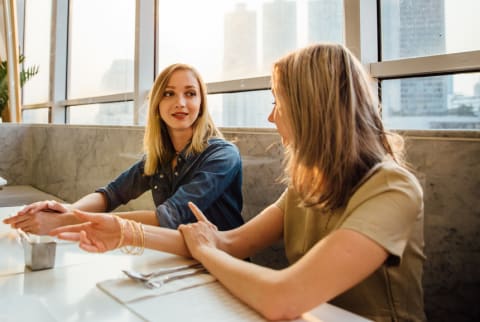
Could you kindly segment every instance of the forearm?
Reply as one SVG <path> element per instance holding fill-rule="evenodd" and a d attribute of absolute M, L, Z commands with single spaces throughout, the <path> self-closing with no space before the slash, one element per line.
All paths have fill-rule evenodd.
<path fill-rule="evenodd" d="M 285 288 L 289 288 L 282 281 L 284 277 L 284 272 L 256 265 L 233 257 L 218 249 L 212 248 L 206 248 L 202 253 L 199 259 L 206 268 L 234 295 L 268 319 L 277 319 L 292 318 L 296 316 L 289 316 L 283 309 L 278 306 L 283 301 L 282 296 L 285 297 Z"/>
<path fill-rule="evenodd" d="M 159 226 L 159 224 L 156 215 L 154 211 L 146 211 L 140 211 L 119 212 L 115 213 L 115 215 L 121 218 L 125 219 L 134 220 L 134 221 L 142 223 L 146 225 Z"/>
<path fill-rule="evenodd" d="M 143 225 L 144 243 L 145 248 L 166 252 L 186 257 L 192 257 L 187 247 L 182 236 L 178 230 L 149 225 Z M 140 238 L 138 231 L 133 232 L 130 228 L 131 226 L 124 225 L 124 241 L 121 245 L 126 246 L 138 246 Z M 137 241 L 135 245 L 134 245 L 134 238 Z M 138 234 L 135 238 L 133 236 L 133 234 Z"/>
<path fill-rule="evenodd" d="M 103 194 L 95 192 L 87 195 L 83 197 L 68 207 L 72 210 L 77 209 L 90 212 L 106 212 L 107 203 Z"/>

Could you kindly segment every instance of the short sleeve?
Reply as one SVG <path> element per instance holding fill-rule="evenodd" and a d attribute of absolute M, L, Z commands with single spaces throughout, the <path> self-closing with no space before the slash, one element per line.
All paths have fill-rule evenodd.
<path fill-rule="evenodd" d="M 348 216 L 339 228 L 351 229 L 361 233 L 378 243 L 392 255 L 389 259 L 389 263 L 398 264 L 403 254 L 408 241 L 417 221 L 423 221 L 423 195 L 420 185 L 414 176 L 401 168 L 397 167 L 380 171 L 371 178 L 355 193 L 347 207 Z"/>
<path fill-rule="evenodd" d="M 286 198 L 288 192 L 288 188 L 286 188 L 280 196 L 274 203 L 274 205 L 278 207 L 284 212 L 285 212 L 285 208 Z"/>

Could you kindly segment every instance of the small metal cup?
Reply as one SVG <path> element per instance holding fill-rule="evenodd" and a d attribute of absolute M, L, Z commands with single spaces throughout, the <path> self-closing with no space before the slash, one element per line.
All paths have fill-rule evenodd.
<path fill-rule="evenodd" d="M 55 261 L 56 246 L 56 242 L 50 237 L 46 236 L 38 236 L 35 238 L 22 238 L 23 247 L 24 249 L 25 265 L 32 270 L 37 270 L 48 269 L 54 267 Z"/>

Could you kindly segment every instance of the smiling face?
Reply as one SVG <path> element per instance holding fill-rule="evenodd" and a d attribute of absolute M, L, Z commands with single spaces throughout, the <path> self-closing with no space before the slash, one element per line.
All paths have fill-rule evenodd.
<path fill-rule="evenodd" d="M 161 100 L 159 104 L 159 110 L 160 116 L 167 126 L 170 136 L 175 132 L 183 132 L 187 131 L 193 134 L 193 128 L 192 126 L 197 119 L 200 111 L 201 101 L 200 85 L 194 74 L 189 70 L 182 69 L 174 72 L 171 76 L 165 89 Z"/>

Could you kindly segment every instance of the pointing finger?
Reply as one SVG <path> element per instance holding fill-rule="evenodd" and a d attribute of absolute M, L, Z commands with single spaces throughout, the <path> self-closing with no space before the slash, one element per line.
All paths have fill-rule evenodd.
<path fill-rule="evenodd" d="M 209 222 L 208 220 L 197 206 L 192 202 L 188 202 L 188 205 L 190 209 L 193 213 L 196 218 L 199 222 Z"/>

